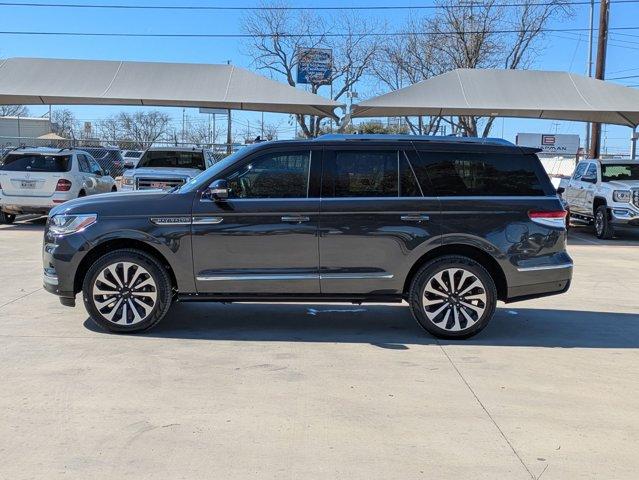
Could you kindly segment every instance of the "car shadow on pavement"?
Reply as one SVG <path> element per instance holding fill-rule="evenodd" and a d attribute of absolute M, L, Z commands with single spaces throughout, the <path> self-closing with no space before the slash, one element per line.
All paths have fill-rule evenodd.
<path fill-rule="evenodd" d="M 639 348 L 639 314 L 524 308 L 499 307 L 489 326 L 477 336 L 465 341 L 439 341 L 421 330 L 412 317 L 406 305 L 369 305 L 319 304 L 229 304 L 182 303 L 175 305 L 167 316 L 157 327 L 140 335 L 144 337 L 208 340 L 327 342 L 348 343 L 367 343 L 383 348 L 399 350 L 409 349 L 411 345 L 454 344 L 474 345 L 579 348 Z M 106 333 L 87 318 L 85 327 L 95 332 Z"/>
<path fill-rule="evenodd" d="M 47 220 L 47 216 L 19 216 L 14 223 L 10 224 L 0 224 L 0 230 L 28 231 L 43 231 Z"/>

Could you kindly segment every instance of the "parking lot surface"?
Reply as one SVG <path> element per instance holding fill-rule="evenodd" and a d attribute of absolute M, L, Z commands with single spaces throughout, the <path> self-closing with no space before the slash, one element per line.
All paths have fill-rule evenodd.
<path fill-rule="evenodd" d="M 80 300 L 76 309 L 66 308 L 41 288 L 42 220 L 28 218 L 0 228 L 1 279 L 0 284 L 0 411 L 0 479 L 92 478 L 343 479 L 479 478 L 497 479 L 637 478 L 639 431 L 639 235 L 627 235 L 611 241 L 598 241 L 586 227 L 572 229 L 568 248 L 575 262 L 573 286 L 566 295 L 500 306 L 493 321 L 479 336 L 464 342 L 437 341 L 418 328 L 405 305 L 178 304 L 157 328 L 143 335 L 125 336 L 104 333 L 90 322 Z"/>

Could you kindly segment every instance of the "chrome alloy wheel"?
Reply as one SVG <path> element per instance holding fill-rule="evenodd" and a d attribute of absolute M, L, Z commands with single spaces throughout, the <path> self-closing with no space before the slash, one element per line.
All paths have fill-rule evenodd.
<path fill-rule="evenodd" d="M 146 269 L 135 263 L 127 262 L 119 262 L 106 266 L 97 276 L 92 287 L 92 297 L 96 308 L 105 319 L 113 323 L 121 325 L 132 325 L 142 322 L 150 315 L 154 308 L 157 300 L 157 287 L 153 278 Z"/>
<path fill-rule="evenodd" d="M 432 276 L 426 283 L 423 293 L 423 308 L 427 318 L 438 327 L 448 331 L 462 331 L 472 327 L 481 318 L 487 307 L 487 295 L 485 286 L 479 278 L 471 272 L 462 268 L 450 268 L 441 271 Z"/>

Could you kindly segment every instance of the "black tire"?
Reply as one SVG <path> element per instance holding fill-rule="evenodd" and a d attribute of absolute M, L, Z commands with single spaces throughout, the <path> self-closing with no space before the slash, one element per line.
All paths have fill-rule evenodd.
<path fill-rule="evenodd" d="M 111 190 L 111 192 L 117 192 L 117 187 L 115 186 L 113 186 Z"/>
<path fill-rule="evenodd" d="M 604 205 L 600 205 L 597 209 L 595 213 L 594 228 L 596 237 L 600 239 L 612 239 L 614 236 L 614 227 L 610 224 L 607 207 Z"/>
<path fill-rule="evenodd" d="M 133 333 L 143 331 L 153 327 L 165 317 L 172 303 L 172 284 L 167 270 L 159 263 L 157 259 L 143 251 L 132 249 L 120 249 L 103 255 L 97 259 L 89 269 L 84 279 L 82 288 L 84 304 L 92 320 L 101 327 L 112 332 L 125 333 Z M 151 293 L 155 293 L 155 301 L 148 313 L 130 292 L 136 290 L 133 285 L 128 285 L 124 282 L 125 286 L 129 286 L 123 297 L 121 288 L 119 296 L 101 296 L 94 295 L 94 287 L 100 289 L 105 288 L 113 290 L 97 278 L 109 267 L 114 265 L 118 273 L 123 274 L 123 261 L 132 264 L 124 275 L 125 279 L 136 273 L 140 267 L 143 272 L 134 278 L 134 283 L 140 285 L 147 282 L 150 277 L 152 286 L 142 288 Z M 116 310 L 115 315 L 120 316 L 124 323 L 116 323 L 107 318 L 109 306 L 103 304 L 100 309 L 96 304 L 96 296 L 105 301 L 112 300 L 116 302 L 121 299 L 120 307 L 111 310 Z M 139 316 L 144 312 L 144 317 L 136 323 L 133 307 Z M 112 274 L 108 277 L 101 277 L 116 285 L 116 281 Z M 143 301 L 148 305 L 151 301 L 148 297 Z M 125 302 L 127 307 L 122 306 Z"/>
<path fill-rule="evenodd" d="M 15 221 L 16 215 L 0 211 L 0 223 L 5 224 L 11 224 Z"/>
<path fill-rule="evenodd" d="M 83 190 L 81 190 L 78 195 L 78 198 L 84 197 L 86 196 L 86 192 Z"/>
<path fill-rule="evenodd" d="M 424 265 L 417 273 L 412 282 L 409 294 L 409 302 L 412 314 L 420 326 L 435 337 L 446 339 L 464 339 L 474 336 L 484 329 L 492 317 L 496 308 L 497 294 L 494 281 L 486 269 L 477 262 L 467 257 L 452 255 L 447 255 L 432 260 Z M 456 270 L 453 276 L 453 289 L 454 295 L 448 296 L 446 300 L 441 302 L 442 313 L 430 319 L 427 315 L 424 302 L 428 300 L 435 303 L 438 298 L 444 298 L 446 294 L 442 292 L 434 296 L 425 291 L 428 284 L 440 273 L 447 270 Z M 466 296 L 458 295 L 475 283 L 471 276 L 464 278 L 464 271 L 475 277 L 481 286 L 469 290 L 470 296 L 483 296 L 483 300 L 475 299 L 469 301 Z M 474 302 L 475 308 L 483 311 L 480 316 L 475 309 L 466 307 Z M 473 324 L 463 315 L 472 316 Z M 439 309 L 439 304 L 430 308 Z M 459 325 L 459 330 L 453 330 Z M 431 296 L 429 300 L 425 295 Z"/>

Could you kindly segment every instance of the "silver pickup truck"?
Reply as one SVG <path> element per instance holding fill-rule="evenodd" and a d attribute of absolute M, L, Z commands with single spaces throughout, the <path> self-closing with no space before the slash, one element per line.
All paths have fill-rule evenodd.
<path fill-rule="evenodd" d="M 126 170 L 122 176 L 121 185 L 121 190 L 125 191 L 129 190 L 168 189 L 181 185 L 211 166 L 215 161 L 208 149 L 198 148 L 174 147 L 152 147 L 145 151 L 135 168 Z"/>
<path fill-rule="evenodd" d="M 598 238 L 607 239 L 614 237 L 615 229 L 639 228 L 639 161 L 633 160 L 609 159 L 605 160 L 584 160 L 579 162 L 571 178 L 560 181 L 560 187 L 564 188 L 563 196 L 569 205 L 571 219 L 586 222 L 594 225 L 594 232 Z"/>

